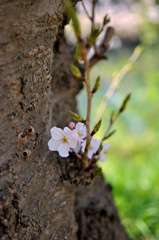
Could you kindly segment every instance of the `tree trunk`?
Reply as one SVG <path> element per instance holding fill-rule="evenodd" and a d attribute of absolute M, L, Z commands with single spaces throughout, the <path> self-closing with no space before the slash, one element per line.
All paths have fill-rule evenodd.
<path fill-rule="evenodd" d="M 64 40 L 62 28 L 67 23 L 63 0 L 1 0 L 0 5 L 0 27 L 1 31 L 0 42 L 0 72 L 1 76 L 0 93 L 0 206 L 1 217 L 0 232 L 1 239 L 29 240 L 42 239 L 40 240 L 55 239 L 59 240 L 66 239 L 117 239 L 124 240 L 128 239 L 118 217 L 108 185 L 105 185 L 102 178 L 97 179 L 92 187 L 77 187 L 77 171 L 75 165 L 76 157 L 62 158 L 56 153 L 50 152 L 47 145 L 50 135 L 50 128 L 55 125 L 62 128 L 72 121 L 68 110 L 76 111 L 76 102 L 75 98 L 82 85 L 71 75 L 69 66 L 73 59 L 71 51 Z"/>

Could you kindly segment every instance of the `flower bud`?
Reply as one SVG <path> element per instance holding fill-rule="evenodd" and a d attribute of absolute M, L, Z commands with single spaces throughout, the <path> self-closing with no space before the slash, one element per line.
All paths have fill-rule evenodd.
<path fill-rule="evenodd" d="M 21 132 L 18 136 L 19 141 L 20 145 L 24 146 L 25 145 L 27 144 L 27 135 L 26 137 L 25 133 Z"/>
<path fill-rule="evenodd" d="M 31 125 L 27 130 L 26 132 L 28 136 L 33 136 L 35 134 L 35 130 Z"/>
<path fill-rule="evenodd" d="M 74 76 L 80 79 L 82 78 L 82 75 L 80 71 L 75 65 L 71 64 L 71 70 Z"/>
<path fill-rule="evenodd" d="M 80 122 L 84 122 L 84 121 L 78 114 L 73 112 L 70 110 L 69 112 L 74 120 Z"/>
<path fill-rule="evenodd" d="M 74 122 L 70 122 L 69 124 L 69 128 L 72 130 L 75 129 L 75 123 Z"/>

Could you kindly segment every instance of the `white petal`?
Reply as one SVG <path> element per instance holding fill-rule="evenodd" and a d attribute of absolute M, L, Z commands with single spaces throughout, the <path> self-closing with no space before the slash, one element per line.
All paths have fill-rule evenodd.
<path fill-rule="evenodd" d="M 96 153 L 91 150 L 89 150 L 88 153 L 88 158 L 91 159 L 93 155 L 94 153 Z"/>
<path fill-rule="evenodd" d="M 68 143 L 70 148 L 76 148 L 77 144 L 77 135 L 76 134 L 72 132 L 69 136 L 68 139 Z"/>
<path fill-rule="evenodd" d="M 95 152 L 93 153 L 97 152 L 98 149 L 101 143 L 101 141 L 96 139 L 94 139 L 92 138 L 91 142 L 90 146 L 91 144 L 92 150 Z"/>
<path fill-rule="evenodd" d="M 92 158 L 93 154 L 96 153 L 101 143 L 101 141 L 96 139 L 94 139 L 92 138 L 90 145 L 90 149 L 88 151 L 88 158 Z"/>
<path fill-rule="evenodd" d="M 83 153 L 84 153 L 86 146 L 86 140 L 83 140 L 81 143 L 81 149 Z"/>
<path fill-rule="evenodd" d="M 107 143 L 103 145 L 102 152 L 105 153 L 106 153 L 108 149 L 110 146 L 110 145 L 111 144 Z"/>
<path fill-rule="evenodd" d="M 84 125 L 84 123 L 78 122 L 76 125 L 76 130 L 79 131 L 77 130 L 82 130 Z"/>
<path fill-rule="evenodd" d="M 81 126 L 82 128 L 84 123 L 80 123 L 79 121 L 76 125 L 76 129 L 79 130 L 81 129 Z"/>
<path fill-rule="evenodd" d="M 86 127 L 84 123 L 82 123 L 78 122 L 76 125 L 76 129 L 77 133 L 80 132 L 81 136 L 79 136 L 79 138 L 83 138 L 82 139 L 86 137 Z"/>
<path fill-rule="evenodd" d="M 71 130 L 67 127 L 65 127 L 64 130 L 64 134 L 66 137 L 68 141 L 69 147 L 71 148 L 75 148 L 77 145 L 77 132 L 73 130 Z"/>
<path fill-rule="evenodd" d="M 65 127 L 63 131 L 64 132 L 64 136 L 68 139 L 69 135 L 74 131 L 71 130 L 67 127 Z"/>
<path fill-rule="evenodd" d="M 87 136 L 86 127 L 84 124 L 83 131 L 83 138 L 85 138 Z"/>
<path fill-rule="evenodd" d="M 79 142 L 76 147 L 77 148 L 73 148 L 73 149 L 76 153 L 80 153 L 79 152 L 81 148 L 81 144 Z"/>
<path fill-rule="evenodd" d="M 62 139 L 63 137 L 63 130 L 59 128 L 55 127 L 51 128 L 50 132 L 51 130 L 51 135 L 53 139 L 58 140 Z"/>
<path fill-rule="evenodd" d="M 52 151 L 57 151 L 58 147 L 60 143 L 60 141 L 56 140 L 55 140 L 51 138 L 48 143 L 49 149 Z"/>
<path fill-rule="evenodd" d="M 99 156 L 99 160 L 102 162 L 107 161 L 107 160 L 104 153 L 102 152 L 100 152 Z"/>
<path fill-rule="evenodd" d="M 62 157 L 68 157 L 69 155 L 69 147 L 67 143 L 61 143 L 58 148 L 59 155 Z"/>

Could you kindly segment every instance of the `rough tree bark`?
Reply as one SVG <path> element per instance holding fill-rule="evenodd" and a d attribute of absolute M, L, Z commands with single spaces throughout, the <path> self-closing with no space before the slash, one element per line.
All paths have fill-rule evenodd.
<path fill-rule="evenodd" d="M 64 40 L 62 30 L 66 22 L 64 1 L 60 0 L 1 0 L 0 5 L 0 76 L 0 159 L 0 238 L 5 240 L 12 239 L 22 240 L 73 239 L 102 239 L 107 240 L 112 239 L 126 240 L 128 239 L 118 217 L 109 186 L 104 184 L 103 178 L 97 179 L 92 187 L 77 187 L 77 173 L 74 169 L 75 161 L 74 157 L 63 159 L 59 155 L 48 150 L 47 143 L 50 137 L 50 128 L 54 125 L 61 127 L 66 126 L 71 119 L 68 110 L 76 111 L 76 102 L 75 98 L 82 85 L 72 77 L 69 68 L 72 58 L 71 51 Z M 27 130 L 32 126 L 35 130 L 35 134 L 31 136 Z"/>

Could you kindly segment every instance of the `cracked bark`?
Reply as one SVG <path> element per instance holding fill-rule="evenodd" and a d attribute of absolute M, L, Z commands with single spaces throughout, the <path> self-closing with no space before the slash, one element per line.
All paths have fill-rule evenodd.
<path fill-rule="evenodd" d="M 81 88 L 81 84 L 73 78 L 69 68 L 72 58 L 72 53 L 63 38 L 63 34 L 62 30 L 66 22 L 64 3 L 62 0 L 28 0 L 23 1 L 19 0 L 2 0 L 0 4 L 0 26 L 1 32 L 0 43 L 0 137 L 0 235 L 2 240 L 11 239 L 23 240 L 38 239 L 44 240 L 51 239 L 121 239 L 125 240 L 128 239 L 121 224 L 109 190 L 101 178 L 97 179 L 92 187 L 79 187 L 76 193 L 77 186 L 73 183 L 77 173 L 77 170 L 70 170 L 75 161 L 74 157 L 63 159 L 57 154 L 49 151 L 47 145 L 50 135 L 49 131 L 52 126 L 65 127 L 72 118 L 68 113 L 69 110 L 76 111 L 76 95 Z M 25 133 L 30 125 L 36 130 L 33 136 L 26 136 L 27 140 L 27 144 L 21 144 L 17 136 L 21 133 Z M 24 157 L 24 151 L 31 151 L 31 155 L 27 158 Z M 98 196 L 96 194 L 97 188 L 100 192 Z"/>

